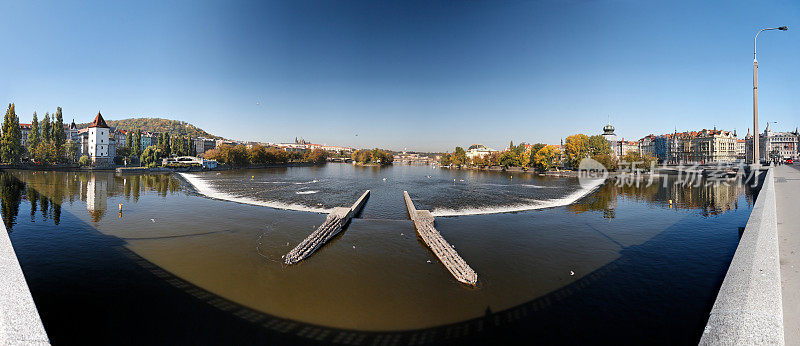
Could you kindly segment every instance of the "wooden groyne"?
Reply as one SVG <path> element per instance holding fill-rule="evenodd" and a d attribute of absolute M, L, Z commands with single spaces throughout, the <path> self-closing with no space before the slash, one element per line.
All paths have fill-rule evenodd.
<path fill-rule="evenodd" d="M 350 208 L 342 207 L 334 208 L 332 212 L 328 215 L 325 222 L 321 225 L 310 235 L 287 254 L 286 253 L 284 262 L 287 264 L 295 264 L 309 257 L 319 248 L 328 241 L 335 236 L 346 226 L 353 216 L 357 215 L 363 207 L 370 194 L 370 190 L 366 190 L 356 202 Z"/>
<path fill-rule="evenodd" d="M 407 209 L 409 216 L 413 222 L 416 232 L 437 257 L 445 267 L 459 282 L 473 286 L 477 284 L 477 274 L 458 254 L 454 249 L 441 235 L 434 227 L 434 218 L 428 210 L 416 210 L 413 203 L 407 191 L 404 191 L 404 196 Z"/>

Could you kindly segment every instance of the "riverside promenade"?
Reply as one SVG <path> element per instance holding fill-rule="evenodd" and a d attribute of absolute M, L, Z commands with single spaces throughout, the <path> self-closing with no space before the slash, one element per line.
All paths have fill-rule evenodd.
<path fill-rule="evenodd" d="M 785 339 L 786 345 L 800 345 L 800 165 L 783 165 L 775 168 L 775 194 L 777 210 L 777 224 L 779 243 L 779 254 L 783 308 Z"/>
<path fill-rule="evenodd" d="M 11 345 L 49 345 L 49 340 L 41 321 L 14 250 L 4 223 L 0 220 L 0 346 Z"/>
<path fill-rule="evenodd" d="M 783 165 L 762 170 L 761 187 L 751 214 L 725 278 L 721 286 L 700 341 L 700 345 L 767 345 L 800 345 L 800 165 Z"/>

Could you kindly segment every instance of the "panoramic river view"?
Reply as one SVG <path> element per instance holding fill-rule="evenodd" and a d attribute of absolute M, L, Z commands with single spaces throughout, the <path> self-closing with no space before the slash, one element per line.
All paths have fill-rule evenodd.
<path fill-rule="evenodd" d="M 332 163 L 319 166 L 163 174 L 130 174 L 8 170 L 2 173 L 2 215 L 48 335 L 54 343 L 80 344 L 86 334 L 115 343 L 178 342 L 263 343 L 270 340 L 293 342 L 315 341 L 357 343 L 394 339 L 409 342 L 536 340 L 551 342 L 697 343 L 755 198 L 747 185 L 684 186 L 673 176 L 661 176 L 650 186 L 617 186 L 612 182 L 580 185 L 577 178 L 543 177 L 535 174 L 444 169 L 431 166 L 364 167 Z M 471 287 L 458 283 L 418 237 L 405 209 L 402 193 L 407 190 L 418 208 L 432 211 L 436 228 L 478 275 L 478 285 Z M 316 229 L 333 207 L 349 206 L 368 188 L 372 193 L 361 213 L 337 236 L 300 264 L 286 266 L 282 257 Z"/>

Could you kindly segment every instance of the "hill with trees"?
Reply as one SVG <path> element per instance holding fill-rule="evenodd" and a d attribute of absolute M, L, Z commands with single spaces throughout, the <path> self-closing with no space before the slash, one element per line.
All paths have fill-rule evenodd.
<path fill-rule="evenodd" d="M 108 125 L 120 129 L 127 131 L 136 130 L 140 130 L 144 132 L 168 133 L 171 136 L 203 137 L 215 139 L 223 139 L 222 137 L 210 134 L 203 130 L 189 123 L 182 121 L 173 120 L 158 118 L 128 118 L 130 119 L 112 120 L 107 120 Z M 77 124 L 78 128 L 83 128 L 88 127 L 88 123 Z"/>

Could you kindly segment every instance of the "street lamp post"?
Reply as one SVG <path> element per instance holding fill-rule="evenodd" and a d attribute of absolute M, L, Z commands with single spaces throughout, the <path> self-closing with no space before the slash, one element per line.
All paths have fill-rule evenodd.
<path fill-rule="evenodd" d="M 764 31 L 771 30 L 787 31 L 789 27 L 785 26 L 761 29 L 755 36 L 754 41 L 754 51 L 753 74 L 753 129 L 754 127 L 753 136 L 753 164 L 757 166 L 760 162 L 759 155 L 759 142 L 758 119 L 758 88 L 757 73 L 758 63 L 756 57 L 756 46 L 758 34 Z"/>

